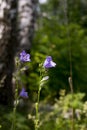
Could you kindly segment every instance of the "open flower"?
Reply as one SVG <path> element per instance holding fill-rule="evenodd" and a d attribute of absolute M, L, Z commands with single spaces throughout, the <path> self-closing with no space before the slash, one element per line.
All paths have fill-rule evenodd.
<path fill-rule="evenodd" d="M 44 62 L 43 66 L 46 68 L 51 68 L 56 66 L 56 63 L 52 61 L 52 57 L 51 56 L 47 56 Z"/>
<path fill-rule="evenodd" d="M 30 54 L 27 54 L 24 49 L 20 54 L 20 61 L 24 62 L 31 61 L 30 58 Z"/>
<path fill-rule="evenodd" d="M 22 88 L 21 92 L 20 92 L 19 96 L 24 98 L 28 98 L 28 94 L 25 90 L 25 88 Z"/>

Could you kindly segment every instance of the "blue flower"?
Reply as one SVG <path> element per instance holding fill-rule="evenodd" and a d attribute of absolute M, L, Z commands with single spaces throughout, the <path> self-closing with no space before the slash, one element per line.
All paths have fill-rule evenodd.
<path fill-rule="evenodd" d="M 19 96 L 24 98 L 28 98 L 28 94 L 25 90 L 25 88 L 22 88 L 21 92 L 20 92 Z"/>
<path fill-rule="evenodd" d="M 52 61 L 52 57 L 51 56 L 47 56 L 44 62 L 43 66 L 46 68 L 51 68 L 56 66 L 56 63 Z"/>
<path fill-rule="evenodd" d="M 20 54 L 20 61 L 24 62 L 31 61 L 30 58 L 30 54 L 27 54 L 24 49 Z"/>

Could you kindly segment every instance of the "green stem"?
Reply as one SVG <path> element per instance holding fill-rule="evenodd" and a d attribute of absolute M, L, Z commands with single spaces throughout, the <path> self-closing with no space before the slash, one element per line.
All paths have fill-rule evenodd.
<path fill-rule="evenodd" d="M 40 95 L 41 87 L 39 86 L 38 93 L 37 97 L 38 95 L 36 106 L 36 113 L 35 126 L 35 130 L 38 130 L 39 116 L 39 103 Z"/>
<path fill-rule="evenodd" d="M 39 124 L 39 104 L 40 98 L 41 86 L 41 82 L 40 82 L 43 76 L 43 72 L 41 71 L 42 65 L 42 64 L 39 65 L 40 69 L 40 78 L 39 85 L 37 98 L 36 107 L 36 113 L 35 126 L 35 130 L 38 130 Z"/>
<path fill-rule="evenodd" d="M 11 130 L 15 130 L 16 128 L 16 112 L 17 106 L 18 94 L 18 81 L 15 76 L 16 85 L 15 94 L 15 102 L 13 110 L 13 117 L 12 126 Z"/>
<path fill-rule="evenodd" d="M 71 91 L 72 97 L 72 101 L 73 99 L 73 95 L 74 93 L 72 80 L 72 74 L 70 78 L 69 76 L 69 83 Z M 74 130 L 75 129 L 74 125 L 75 125 L 74 119 L 75 111 L 74 113 L 74 108 L 72 106 L 72 123 L 71 130 Z"/>
<path fill-rule="evenodd" d="M 63 3 L 63 8 L 65 20 L 66 34 L 68 40 L 69 50 L 69 60 L 70 64 L 69 62 L 70 66 L 70 72 L 69 83 L 72 96 L 72 101 L 73 99 L 73 95 L 74 93 L 73 88 L 72 75 L 72 51 L 70 37 L 70 31 L 68 25 L 69 27 L 68 11 L 67 13 L 68 9 L 68 0 L 64 0 Z M 72 121 L 71 130 L 74 130 L 75 127 L 73 126 L 75 126 L 74 121 L 74 109 L 72 106 Z"/>
<path fill-rule="evenodd" d="M 10 130 L 15 130 L 15 125 L 16 117 L 15 113 L 16 115 L 16 108 L 14 106 L 13 111 L 13 116 L 12 129 Z"/>

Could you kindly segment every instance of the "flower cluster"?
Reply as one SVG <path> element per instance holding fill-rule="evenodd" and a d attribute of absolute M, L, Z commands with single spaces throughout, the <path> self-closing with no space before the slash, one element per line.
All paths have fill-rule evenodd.
<path fill-rule="evenodd" d="M 56 65 L 55 61 L 54 63 L 51 56 L 47 56 L 43 64 L 43 67 L 47 69 L 50 68 L 57 66 Z M 30 58 L 30 54 L 27 54 L 24 49 L 20 54 L 20 61 L 23 62 L 27 62 L 31 61 Z M 25 90 L 25 88 L 22 88 L 21 92 L 20 93 L 20 97 L 28 98 L 28 94 Z M 44 77 L 41 81 L 47 80 L 49 77 L 50 76 L 45 76 L 47 77 Z"/>
<path fill-rule="evenodd" d="M 56 66 L 56 63 L 52 61 L 52 57 L 51 56 L 47 56 L 43 64 L 44 68 L 51 68 Z M 30 54 L 27 54 L 24 49 L 20 54 L 20 61 L 22 62 L 26 62 L 31 61 L 30 58 Z"/>

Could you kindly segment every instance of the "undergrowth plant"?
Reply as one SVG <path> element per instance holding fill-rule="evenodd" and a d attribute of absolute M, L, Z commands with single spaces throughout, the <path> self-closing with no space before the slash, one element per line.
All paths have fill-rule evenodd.
<path fill-rule="evenodd" d="M 30 59 L 30 55 L 28 54 L 23 50 L 20 54 L 20 55 L 19 59 L 17 56 L 16 61 L 16 72 L 14 73 L 15 85 L 15 101 L 13 111 L 13 117 L 11 130 L 16 130 L 16 112 L 17 106 L 19 102 L 19 98 L 21 97 L 24 98 L 28 98 L 28 94 L 25 89 L 23 86 L 22 89 L 20 93 L 18 94 L 20 84 L 23 84 L 18 82 L 21 82 L 19 77 L 23 71 L 27 69 L 27 68 L 28 67 L 23 65 L 25 62 L 29 62 L 31 61 Z M 35 121 L 35 130 L 38 130 L 39 126 L 39 121 L 40 123 L 39 116 L 39 106 L 40 94 L 41 90 L 44 85 L 45 81 L 48 80 L 49 76 L 45 74 L 47 73 L 46 72 L 48 69 L 56 66 L 56 63 L 52 61 L 52 57 L 51 56 L 47 56 L 47 57 L 44 62 L 42 65 L 42 62 L 39 66 L 39 69 L 40 77 L 38 89 L 37 98 L 37 102 L 35 104 L 35 108 L 36 112 L 34 113 L 36 113 L 34 123 Z M 21 65 L 22 63 L 22 68 L 21 69 Z"/>
<path fill-rule="evenodd" d="M 12 123 L 11 128 L 11 130 L 31 130 L 31 128 L 28 126 L 32 124 L 25 123 L 30 117 L 35 126 L 32 129 L 33 130 L 49 130 L 52 128 L 55 130 L 87 130 L 87 101 L 83 102 L 83 99 L 85 95 L 84 93 L 74 93 L 71 85 L 71 92 L 67 94 L 65 90 L 61 90 L 59 93 L 60 95 L 58 99 L 56 98 L 53 104 L 48 103 L 40 102 L 40 97 L 41 91 L 45 85 L 45 84 L 49 78 L 47 71 L 51 68 L 56 66 L 56 65 L 55 61 L 54 63 L 51 56 L 47 56 L 44 62 L 40 63 L 39 66 L 39 80 L 37 94 L 36 102 L 32 104 L 34 104 L 34 110 L 35 110 L 33 114 L 31 113 L 28 114 L 28 118 L 25 119 L 24 117 L 17 112 L 17 107 L 20 103 L 21 98 L 26 99 L 28 99 L 28 95 L 29 95 L 26 88 L 21 80 L 21 75 L 23 75 L 25 70 L 28 68 L 26 62 L 30 62 L 30 64 L 32 63 L 30 57 L 31 56 L 24 51 L 22 51 L 19 56 L 19 57 L 16 58 L 16 70 L 14 74 L 15 86 L 15 99 L 14 103 L 13 112 L 9 114 L 8 113 L 4 116 L 3 117 L 4 120 L 9 121 L 10 121 L 8 124 Z M 1 123 L 0 129 L 3 130 L 5 129 Z M 69 79 L 69 80 L 70 86 L 71 84 L 71 79 Z M 1 122 L 1 118 L 0 120 Z"/>
<path fill-rule="evenodd" d="M 74 128 L 73 130 L 87 130 L 87 113 L 86 115 L 87 111 L 87 101 L 83 102 L 83 99 L 85 95 L 84 93 L 79 93 L 73 94 L 73 101 L 72 99 L 72 95 L 71 93 L 66 95 L 66 94 L 65 90 L 61 90 L 60 93 L 60 97 L 55 99 L 55 102 L 52 106 L 50 103 L 48 110 L 43 110 L 43 111 L 40 116 L 41 116 L 41 123 L 42 123 L 39 130 L 51 130 L 49 129 L 54 128 L 54 130 L 72 130 L 72 117 L 73 117 L 72 108 L 74 109 Z M 42 104 L 46 106 L 48 105 L 44 104 Z M 49 109 L 49 113 L 48 111 Z"/>

